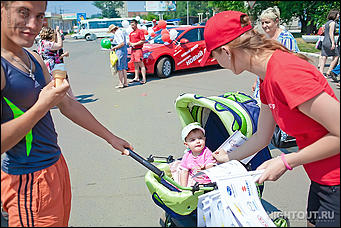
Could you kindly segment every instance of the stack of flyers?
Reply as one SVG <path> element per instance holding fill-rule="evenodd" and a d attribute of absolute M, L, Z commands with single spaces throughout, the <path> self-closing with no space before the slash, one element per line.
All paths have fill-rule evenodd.
<path fill-rule="evenodd" d="M 198 199 L 198 208 L 197 212 L 198 226 L 201 227 L 205 226 L 228 227 L 254 226 L 261 227 L 276 227 L 264 209 L 259 198 L 255 182 L 264 170 L 252 171 L 248 172 L 240 162 L 233 160 L 203 171 L 201 172 L 208 175 L 211 180 L 217 183 L 218 189 L 202 195 Z"/>

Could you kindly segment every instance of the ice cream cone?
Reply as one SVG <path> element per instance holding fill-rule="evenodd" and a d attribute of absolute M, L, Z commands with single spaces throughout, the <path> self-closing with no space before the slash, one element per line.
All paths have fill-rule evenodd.
<path fill-rule="evenodd" d="M 52 73 L 52 75 L 55 80 L 55 85 L 53 86 L 58 87 L 62 84 L 63 81 L 66 77 L 66 71 L 60 70 L 56 69 L 58 70 L 53 70 Z"/>

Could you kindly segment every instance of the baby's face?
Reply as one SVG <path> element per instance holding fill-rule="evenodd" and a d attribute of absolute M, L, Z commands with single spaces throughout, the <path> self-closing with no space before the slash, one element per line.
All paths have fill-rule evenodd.
<path fill-rule="evenodd" d="M 205 145 L 205 141 L 206 139 L 202 131 L 198 129 L 195 129 L 191 131 L 186 138 L 185 145 L 194 153 L 199 153 L 204 149 Z"/>

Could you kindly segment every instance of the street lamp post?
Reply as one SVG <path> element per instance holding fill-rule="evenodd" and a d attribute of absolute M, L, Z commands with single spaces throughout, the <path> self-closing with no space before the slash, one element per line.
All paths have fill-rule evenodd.
<path fill-rule="evenodd" d="M 203 19 L 203 13 L 198 13 L 199 19 L 199 23 L 201 23 Z"/>
<path fill-rule="evenodd" d="M 188 1 L 187 2 L 187 25 L 189 25 L 189 14 Z"/>

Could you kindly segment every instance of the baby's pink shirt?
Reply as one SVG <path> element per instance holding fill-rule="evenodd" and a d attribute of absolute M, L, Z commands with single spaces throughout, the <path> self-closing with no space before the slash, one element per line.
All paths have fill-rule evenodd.
<path fill-rule="evenodd" d="M 201 153 L 197 156 L 193 156 L 192 151 L 189 150 L 189 151 L 185 153 L 181 161 L 180 165 L 180 169 L 183 169 L 189 171 L 189 176 L 192 178 L 196 173 L 201 171 L 201 166 L 209 164 L 215 164 L 216 162 L 212 155 L 212 151 L 207 147 L 205 147 Z M 211 182 L 207 175 L 201 175 L 201 176 L 194 178 L 194 180 L 200 183 L 207 183 Z"/>

